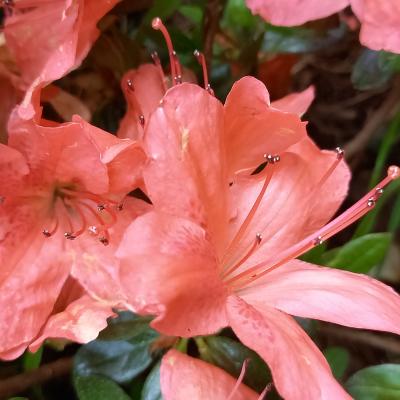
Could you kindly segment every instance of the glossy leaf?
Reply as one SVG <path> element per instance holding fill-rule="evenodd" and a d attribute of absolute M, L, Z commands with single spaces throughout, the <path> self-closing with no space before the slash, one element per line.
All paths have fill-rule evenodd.
<path fill-rule="evenodd" d="M 400 365 L 396 364 L 384 364 L 363 369 L 354 374 L 347 382 L 346 386 L 349 393 L 353 396 L 355 400 L 398 400 L 400 397 Z"/>
<path fill-rule="evenodd" d="M 235 340 L 221 336 L 204 337 L 204 342 L 207 347 L 203 350 L 203 354 L 200 355 L 204 360 L 212 363 L 225 370 L 232 375 L 236 377 L 238 376 L 245 360 L 249 360 L 244 382 L 246 384 L 257 391 L 261 391 L 272 379 L 268 368 L 261 358 L 254 352 Z"/>
<path fill-rule="evenodd" d="M 352 272 L 363 273 L 367 273 L 375 266 L 383 261 L 391 240 L 391 235 L 387 233 L 372 233 L 352 240 L 337 250 L 337 251 L 332 260 L 327 263 L 328 266 L 347 270 Z"/>
<path fill-rule="evenodd" d="M 141 400 L 162 400 L 161 390 L 160 385 L 160 367 L 161 363 L 159 361 L 153 368 L 147 377 L 142 391 Z"/>
<path fill-rule="evenodd" d="M 79 400 L 131 400 L 131 398 L 114 382 L 107 378 L 98 376 L 77 376 L 74 380 L 74 384 Z"/>
<path fill-rule="evenodd" d="M 118 323 L 112 322 L 106 330 L 102 332 L 99 339 L 85 345 L 80 348 L 75 357 L 75 361 L 74 370 L 77 375 L 86 376 L 96 374 L 106 376 L 120 383 L 124 383 L 129 381 L 145 370 L 152 363 L 152 357 L 150 353 L 150 345 L 158 336 L 157 332 L 150 328 L 146 319 L 120 319 Z"/>
<path fill-rule="evenodd" d="M 327 360 L 332 370 L 334 376 L 338 379 L 342 378 L 348 366 L 349 362 L 350 356 L 347 350 L 342 347 L 337 347 L 332 346 L 325 349 L 323 353 Z"/>

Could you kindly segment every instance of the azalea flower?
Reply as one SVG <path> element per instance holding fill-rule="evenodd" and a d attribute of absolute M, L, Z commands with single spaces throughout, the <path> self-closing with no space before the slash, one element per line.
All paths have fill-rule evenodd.
<path fill-rule="evenodd" d="M 7 1 L 5 6 L 6 14 L 4 26 L 4 33 L 7 45 L 14 57 L 20 72 L 22 82 L 28 95 L 26 106 L 30 106 L 30 98 L 34 90 L 60 78 L 79 65 L 87 54 L 99 34 L 96 24 L 119 0 L 15 0 Z M 26 118 L 31 118 L 33 110 L 28 107 Z"/>
<path fill-rule="evenodd" d="M 121 140 L 89 124 L 76 115 L 71 123 L 59 124 L 40 119 L 40 112 L 36 109 L 36 121 L 20 119 L 17 110 L 10 119 L 8 145 L 0 145 L 0 306 L 1 331 L 0 358 L 11 359 L 17 357 L 34 341 L 36 347 L 47 337 L 61 337 L 83 342 L 96 338 L 99 330 L 106 326 L 106 317 L 114 315 L 110 307 L 123 304 L 124 298 L 113 279 L 117 273 L 117 266 L 113 255 L 125 227 L 144 207 L 141 202 L 123 198 L 137 186 L 145 156 L 138 143 L 127 139 Z M 93 280 L 104 289 L 96 292 L 98 297 L 88 298 Z"/>
<path fill-rule="evenodd" d="M 350 5 L 354 13 L 361 22 L 360 40 L 362 44 L 374 50 L 384 50 L 396 53 L 400 53 L 400 2 L 396 0 L 337 0 L 333 1 L 303 0 L 302 1 L 294 0 L 283 1 L 277 0 L 246 0 L 247 5 L 254 14 L 258 14 L 267 21 L 275 25 L 292 26 L 301 25 L 308 21 L 326 17 L 335 13 L 345 8 Z"/>
<path fill-rule="evenodd" d="M 296 114 L 278 110 L 270 105 L 268 93 L 263 84 L 254 78 L 245 77 L 234 85 L 224 106 L 207 90 L 185 82 L 168 90 L 157 108 L 150 116 L 144 131 L 144 144 L 150 159 L 144 170 L 144 183 L 155 210 L 139 217 L 128 227 L 116 255 L 121 260 L 120 279 L 132 309 L 139 313 L 155 315 L 152 326 L 164 334 L 187 337 L 214 333 L 226 326 L 230 326 L 242 342 L 259 353 L 270 366 L 277 389 L 283 397 L 293 399 L 313 399 L 350 398 L 335 380 L 324 357 L 290 315 L 323 320 L 359 328 L 374 329 L 400 333 L 399 296 L 390 288 L 366 276 L 317 266 L 299 261 L 298 257 L 344 228 L 372 209 L 385 187 L 400 174 L 398 167 L 391 167 L 386 178 L 351 208 L 328 223 L 346 195 L 350 174 L 343 158 L 343 150 L 322 151 L 307 137 L 304 124 Z"/>
<path fill-rule="evenodd" d="M 260 395 L 255 392 L 242 383 L 245 371 L 245 363 L 237 382 L 233 377 L 223 370 L 215 366 L 195 358 L 191 357 L 176 350 L 171 350 L 163 357 L 160 369 L 160 380 L 162 396 L 166 400 L 185 400 L 189 399 L 196 400 L 262 400 L 269 387 Z"/>

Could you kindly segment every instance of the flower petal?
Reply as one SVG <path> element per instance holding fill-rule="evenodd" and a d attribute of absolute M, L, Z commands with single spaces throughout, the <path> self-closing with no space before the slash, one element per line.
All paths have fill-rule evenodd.
<path fill-rule="evenodd" d="M 319 350 L 307 335 L 293 320 L 290 316 L 272 308 L 264 306 L 259 311 L 238 297 L 231 296 L 228 300 L 227 311 L 230 324 L 241 342 L 255 351 L 267 362 L 271 370 L 275 386 L 282 397 L 294 400 L 310 400 L 351 399 L 334 378 L 325 359 Z"/>
<path fill-rule="evenodd" d="M 353 11 L 361 22 L 360 42 L 373 50 L 383 50 L 395 53 L 400 53 L 400 33 L 399 29 L 400 23 L 400 4 L 398 0 L 387 0 L 383 1 L 369 0 L 350 0 Z"/>
<path fill-rule="evenodd" d="M 275 307 L 283 311 L 297 316 L 322 320 L 352 327 L 387 331 L 400 334 L 400 296 L 389 287 L 370 277 L 345 271 L 321 267 L 297 260 L 293 260 L 267 275 L 262 285 L 247 289 L 243 296 L 245 300 L 259 308 L 266 306 Z"/>
<path fill-rule="evenodd" d="M 1 274 L 0 279 L 0 319 L 2 323 L 0 327 L 0 335 L 2 339 L 0 345 L 0 358 L 14 358 L 23 352 L 23 351 L 39 332 L 52 310 L 63 285 L 69 273 L 69 259 L 62 251 L 62 238 L 54 238 L 44 243 L 45 239 L 37 235 L 35 240 L 33 239 L 28 248 L 22 244 L 25 254 L 13 266 L 12 274 Z M 2 268 L 7 265 L 2 262 Z"/>
<path fill-rule="evenodd" d="M 110 238 L 110 242 L 108 246 L 104 246 L 98 242 L 98 237 L 94 238 L 88 235 L 83 236 L 74 242 L 74 246 L 71 246 L 70 253 L 73 254 L 73 263 L 71 273 L 74 278 L 82 285 L 87 293 L 93 298 L 109 304 L 115 307 L 124 308 L 127 301 L 127 298 L 121 285 L 119 277 L 119 261 L 115 256 L 115 252 L 127 227 L 135 218 L 151 209 L 151 206 L 140 200 L 128 197 L 124 201 L 123 210 L 119 212 L 117 221 L 109 230 Z"/>
<path fill-rule="evenodd" d="M 230 395 L 235 385 L 235 379 L 225 371 L 201 360 L 190 357 L 176 350 L 170 350 L 162 359 L 160 372 L 161 392 L 165 400 L 226 400 Z M 241 384 L 231 400 L 258 400 L 258 394 L 243 384 Z"/>
<path fill-rule="evenodd" d="M 226 325 L 225 306 L 226 293 L 218 275 L 216 262 L 212 249 L 205 236 L 205 231 L 191 221 L 155 212 L 150 212 L 136 219 L 127 230 L 116 255 L 121 260 L 120 279 L 134 311 L 144 314 L 151 314 L 159 316 L 151 323 L 157 330 L 168 335 L 182 336 L 187 337 L 214 333 L 219 329 Z"/>
<path fill-rule="evenodd" d="M 301 25 L 308 21 L 323 18 L 333 14 L 343 9 L 349 5 L 349 0 L 339 0 L 323 2 L 316 0 L 288 0 L 284 1 L 278 0 L 246 0 L 246 4 L 254 14 L 258 14 L 267 21 L 275 25 L 290 26 Z"/>
<path fill-rule="evenodd" d="M 244 77 L 234 84 L 226 100 L 224 114 L 225 127 L 223 140 L 226 150 L 229 173 L 233 174 L 239 170 L 251 168 L 255 169 L 264 162 L 264 154 L 279 154 L 301 139 L 306 136 L 305 124 L 301 122 L 298 116 L 293 114 L 282 112 L 270 106 L 269 95 L 263 83 L 252 77 Z"/>
<path fill-rule="evenodd" d="M 147 123 L 150 115 L 157 107 L 165 92 L 165 84 L 159 70 L 155 65 L 149 64 L 143 64 L 138 69 L 128 71 L 123 77 L 121 81 L 122 88 L 127 104 L 127 112 L 121 121 L 117 136 L 121 138 L 142 139 L 143 137 L 144 128 L 139 118 L 142 114 L 145 123 Z M 132 89 L 127 83 L 129 80 L 132 85 Z"/>
<path fill-rule="evenodd" d="M 222 232 L 225 228 L 227 217 L 226 197 L 228 186 L 228 180 L 226 176 L 224 167 L 225 163 L 223 149 L 221 145 L 221 138 L 223 126 L 223 111 L 222 104 L 205 90 L 196 85 L 184 83 L 169 90 L 163 99 L 162 103 L 152 115 L 147 126 L 145 136 L 145 146 L 150 160 L 144 172 L 144 178 L 148 194 L 155 207 L 161 211 L 193 220 L 210 231 L 210 236 L 214 238 L 223 236 Z"/>
<path fill-rule="evenodd" d="M 115 315 L 110 306 L 96 301 L 86 295 L 81 297 L 73 302 L 63 311 L 53 315 L 49 318 L 40 335 L 29 347 L 30 351 L 35 352 L 47 338 L 66 339 L 80 343 L 86 343 L 96 338 L 101 330 L 107 327 L 107 319 Z"/>
<path fill-rule="evenodd" d="M 279 257 L 280 253 L 322 227 L 334 214 L 346 196 L 350 174 L 347 166 L 344 161 L 340 161 L 329 177 L 325 180 L 326 173 L 337 160 L 336 152 L 321 151 L 307 138 L 290 147 L 287 152 L 281 154 L 281 161 L 273 165 L 267 165 L 263 172 L 255 175 L 238 178 L 231 187 L 233 202 L 237 207 L 237 217 L 231 221 L 230 230 L 230 237 L 234 238 L 259 195 L 268 175 L 272 169 L 272 178 L 244 236 L 237 244 L 234 253 L 239 254 L 245 254 L 254 242 L 258 233 L 262 235 L 262 242 L 254 253 L 242 267 L 242 269 L 260 262 L 266 263 Z"/>
<path fill-rule="evenodd" d="M 298 114 L 300 118 L 303 114 L 305 114 L 313 101 L 315 97 L 315 90 L 314 86 L 310 86 L 302 92 L 297 93 L 293 93 L 286 96 L 278 100 L 271 103 L 271 107 L 278 109 L 282 111 Z"/>

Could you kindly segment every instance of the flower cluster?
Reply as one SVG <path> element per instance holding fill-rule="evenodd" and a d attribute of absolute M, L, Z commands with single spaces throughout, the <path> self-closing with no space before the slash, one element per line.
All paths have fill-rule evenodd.
<path fill-rule="evenodd" d="M 300 119 L 313 99 L 313 88 L 271 103 L 266 87 L 255 78 L 245 77 L 234 84 L 224 104 L 215 97 L 209 84 L 203 54 L 195 52 L 204 72 L 204 89 L 195 83 L 192 72 L 183 70 L 162 20 L 153 19 L 153 27 L 164 34 L 170 55 L 171 77 L 166 76 L 157 55 L 153 55 L 154 64 L 146 64 L 122 77 L 122 86 L 128 105 L 117 136 L 98 129 L 77 115 L 61 124 L 42 117 L 43 88 L 79 65 L 97 35 L 96 22 L 117 2 L 113 0 L 45 1 L 5 1 L 7 14 L 4 32 L 15 70 L 8 69 L 9 89 L 16 93 L 13 111 L 8 114 L 7 144 L 0 144 L 0 357 L 7 360 L 16 358 L 27 349 L 35 350 L 48 338 L 61 338 L 83 343 L 93 340 L 117 309 L 155 317 L 151 326 L 165 335 L 184 337 L 212 334 L 229 325 L 242 343 L 254 350 L 270 365 L 276 389 L 286 399 L 345 399 L 350 397 L 334 378 L 324 356 L 291 315 L 327 321 L 358 328 L 381 330 L 400 334 L 400 297 L 389 287 L 370 277 L 306 263 L 297 258 L 372 210 L 386 186 L 400 175 L 399 167 L 391 166 L 385 178 L 349 209 L 332 219 L 347 194 L 350 173 L 341 148 L 332 151 L 320 150 L 307 135 L 306 124 Z M 217 368 L 172 350 L 164 356 L 161 369 L 161 386 L 165 399 L 257 399 L 262 397 Z M 150 203 L 128 196 L 137 187 L 149 197 Z M 366 7 L 368 2 L 353 2 L 357 8 Z M 337 9 L 348 3 L 339 1 Z M 51 31 L 42 31 L 45 24 Z"/>

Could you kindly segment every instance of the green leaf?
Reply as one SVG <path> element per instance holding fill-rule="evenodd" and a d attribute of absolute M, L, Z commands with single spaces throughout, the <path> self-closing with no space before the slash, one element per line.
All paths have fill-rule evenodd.
<path fill-rule="evenodd" d="M 114 382 L 107 378 L 98 376 L 77 376 L 74 380 L 74 384 L 76 392 L 78 396 L 79 400 L 131 400 L 131 398 Z"/>
<path fill-rule="evenodd" d="M 232 375 L 236 377 L 239 375 L 244 361 L 248 359 L 249 361 L 244 380 L 245 383 L 257 391 L 262 391 L 272 379 L 268 368 L 262 359 L 257 354 L 240 343 L 227 337 L 219 336 L 210 336 L 203 338 L 205 346 L 200 354 L 204 360 L 212 363 L 225 370 Z"/>
<path fill-rule="evenodd" d="M 323 49 L 333 44 L 342 38 L 346 32 L 346 28 L 344 23 L 337 28 L 326 31 L 322 34 L 312 29 L 301 27 L 281 27 L 269 25 L 267 27 L 262 46 L 262 51 L 270 53 L 298 53 L 311 52 Z"/>
<path fill-rule="evenodd" d="M 156 364 L 147 377 L 144 385 L 142 393 L 141 400 L 162 400 L 161 390 L 160 385 L 160 370 L 161 362 Z"/>
<path fill-rule="evenodd" d="M 103 331 L 98 339 L 83 346 L 79 349 L 75 357 L 74 368 L 75 375 L 86 376 L 97 374 L 108 377 L 120 383 L 124 383 L 131 380 L 146 369 L 152 363 L 152 357 L 150 353 L 150 344 L 158 337 L 158 333 L 149 327 L 148 320 L 144 319 L 130 319 L 117 322 L 111 323 L 107 329 Z"/>
<path fill-rule="evenodd" d="M 347 382 L 346 387 L 355 400 L 396 400 L 400 399 L 400 365 L 394 364 L 383 364 L 377 366 L 369 367 L 361 370 L 354 374 Z"/>
<path fill-rule="evenodd" d="M 342 378 L 348 366 L 350 357 L 348 352 L 345 348 L 341 347 L 336 347 L 332 346 L 325 349 L 323 353 L 327 360 L 332 370 L 334 376 L 338 379 Z"/>
<path fill-rule="evenodd" d="M 375 266 L 383 261 L 389 246 L 391 239 L 391 233 L 374 233 L 372 234 L 368 234 L 350 241 L 340 248 L 339 249 L 332 260 L 327 263 L 328 266 L 359 273 L 367 273 Z"/>
<path fill-rule="evenodd" d="M 360 90 L 368 90 L 380 88 L 389 82 L 394 73 L 394 66 L 392 61 L 388 59 L 385 53 L 368 49 L 364 49 L 355 64 L 352 73 L 351 79 L 354 86 Z"/>

